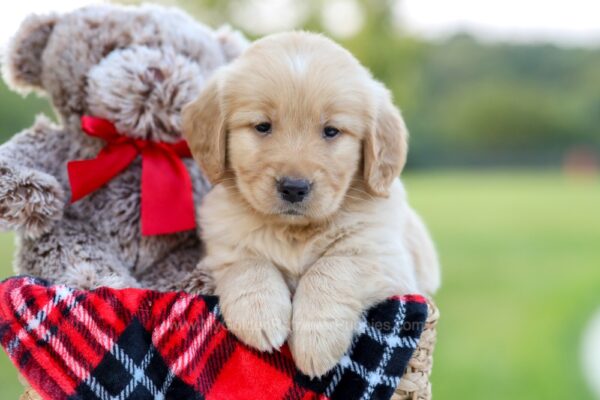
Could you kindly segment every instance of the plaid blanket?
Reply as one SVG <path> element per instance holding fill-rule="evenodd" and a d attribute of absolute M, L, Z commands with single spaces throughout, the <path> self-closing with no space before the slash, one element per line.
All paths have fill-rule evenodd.
<path fill-rule="evenodd" d="M 297 371 L 287 347 L 271 354 L 258 352 L 240 343 L 224 326 L 215 297 L 132 289 L 117 290 L 106 288 L 83 292 L 63 286 L 51 286 L 40 280 L 28 277 L 15 277 L 0 283 L 0 342 L 17 368 L 44 399 L 68 400 L 83 399 L 199 399 L 215 400 L 244 399 L 306 400 L 311 399 L 390 399 L 417 344 L 427 313 L 427 307 L 423 297 L 407 296 L 389 299 L 366 313 L 359 325 L 352 347 L 335 369 L 320 379 L 310 379 Z"/>

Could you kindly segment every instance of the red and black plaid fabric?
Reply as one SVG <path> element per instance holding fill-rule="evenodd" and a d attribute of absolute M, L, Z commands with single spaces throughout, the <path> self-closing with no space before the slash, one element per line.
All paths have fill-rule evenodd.
<path fill-rule="evenodd" d="M 40 280 L 28 277 L 15 277 L 0 283 L 0 342 L 17 368 L 44 399 L 66 400 L 85 399 L 113 400 L 122 399 L 196 399 L 200 400 L 259 399 L 289 400 L 328 399 L 390 399 L 415 348 L 427 315 L 427 308 L 423 297 L 409 296 L 390 299 L 367 312 L 359 325 L 352 347 L 335 368 L 323 378 L 310 380 L 296 369 L 287 347 L 271 354 L 258 352 L 243 345 L 224 327 L 216 297 L 133 289 L 118 290 L 105 288 L 89 291 L 79 291 L 63 286 L 51 286 Z"/>

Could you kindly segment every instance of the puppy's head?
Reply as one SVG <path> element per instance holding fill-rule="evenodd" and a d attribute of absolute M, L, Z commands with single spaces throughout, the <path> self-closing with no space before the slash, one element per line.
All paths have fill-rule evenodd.
<path fill-rule="evenodd" d="M 326 219 L 339 209 L 351 187 L 364 188 L 370 195 L 387 196 L 390 185 L 399 174 L 405 162 L 407 133 L 399 112 L 392 103 L 389 92 L 347 51 L 330 40 L 318 35 L 300 32 L 273 35 L 256 42 L 237 60 L 217 73 L 207 85 L 198 99 L 183 110 L 184 132 L 194 156 L 212 183 L 233 182 L 243 197 L 256 211 L 292 222 L 303 222 Z"/>

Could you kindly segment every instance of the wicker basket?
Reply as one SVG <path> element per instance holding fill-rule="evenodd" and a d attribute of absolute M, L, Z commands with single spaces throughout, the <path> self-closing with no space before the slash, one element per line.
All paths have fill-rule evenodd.
<path fill-rule="evenodd" d="M 429 310 L 428 318 L 418 346 L 413 355 L 401 380 L 400 384 L 391 400 L 431 400 L 431 390 L 430 377 L 432 369 L 433 359 L 433 352 L 436 340 L 436 325 L 439 318 L 439 311 L 432 301 L 428 302 Z M 19 400 L 42 400 L 40 396 L 32 389 L 28 388 Z"/>
<path fill-rule="evenodd" d="M 31 388 L 27 388 L 24 393 L 20 398 L 19 400 L 41 400 L 41 397 Z"/>
<path fill-rule="evenodd" d="M 436 340 L 436 327 L 439 317 L 439 311 L 433 302 L 428 302 L 429 309 L 427 321 L 418 346 L 409 362 L 406 370 L 394 395 L 391 400 L 428 400 L 432 399 L 430 378 L 433 362 L 433 352 Z"/>
<path fill-rule="evenodd" d="M 25 392 L 20 396 L 19 400 L 42 400 L 42 398 L 35 392 L 33 388 L 29 387 L 29 386 L 25 379 L 20 375 L 18 375 L 19 380 L 26 388 Z"/>

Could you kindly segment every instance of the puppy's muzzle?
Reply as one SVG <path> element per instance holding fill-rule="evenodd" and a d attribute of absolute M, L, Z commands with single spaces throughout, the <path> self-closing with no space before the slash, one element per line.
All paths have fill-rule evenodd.
<path fill-rule="evenodd" d="M 277 188 L 278 192 L 283 200 L 292 203 L 297 203 L 303 201 L 307 197 L 311 190 L 312 184 L 308 180 L 304 179 L 299 179 L 287 177 L 283 177 L 277 181 Z"/>

